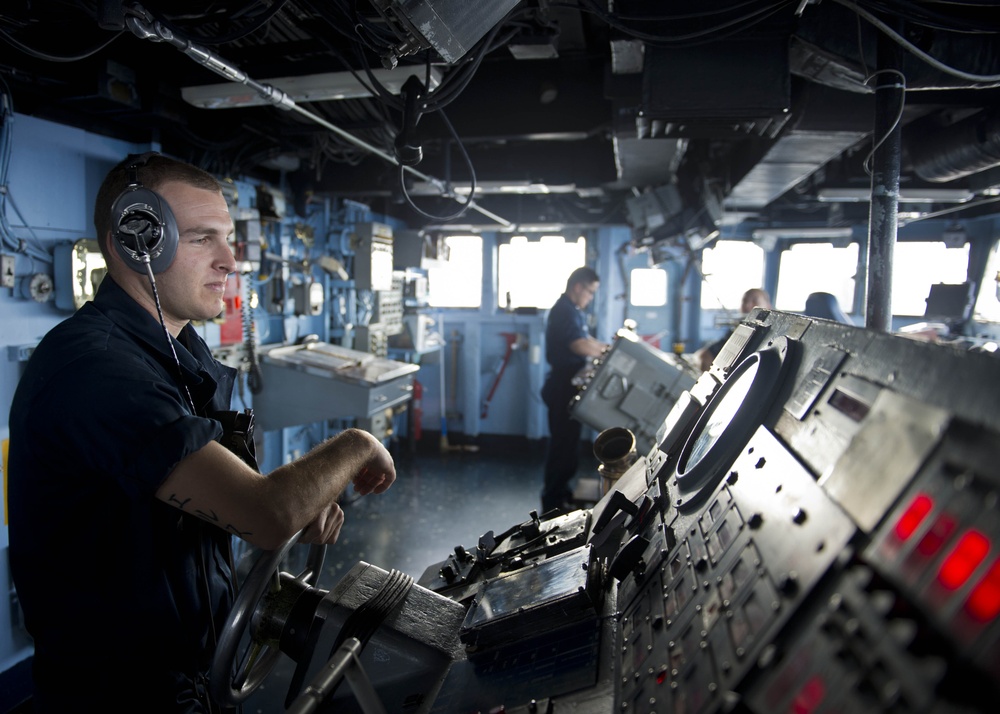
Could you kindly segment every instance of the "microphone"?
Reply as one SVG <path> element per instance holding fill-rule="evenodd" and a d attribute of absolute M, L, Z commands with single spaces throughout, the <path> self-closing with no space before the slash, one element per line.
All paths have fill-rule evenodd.
<path fill-rule="evenodd" d="M 422 147 L 419 140 L 416 136 L 416 124 L 420 117 L 420 113 L 417 107 L 417 102 L 423 94 L 424 86 L 416 76 L 411 76 L 404 84 L 401 90 L 405 101 L 403 115 L 402 127 L 394 142 L 395 156 L 402 165 L 413 166 L 419 164 L 422 159 Z"/>

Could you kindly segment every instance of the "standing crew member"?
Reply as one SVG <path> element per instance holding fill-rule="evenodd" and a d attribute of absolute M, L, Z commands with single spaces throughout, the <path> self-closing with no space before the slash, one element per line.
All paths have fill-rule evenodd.
<path fill-rule="evenodd" d="M 565 292 L 559 297 L 549 312 L 546 327 L 546 357 L 550 370 L 541 393 L 548 410 L 549 441 L 541 499 L 543 513 L 556 508 L 568 509 L 573 495 L 569 485 L 576 473 L 579 461 L 581 423 L 570 418 L 569 405 L 577 390 L 571 380 L 587 363 L 588 359 L 600 356 L 610 346 L 590 336 L 583 310 L 591 303 L 599 286 L 599 277 L 592 268 L 583 267 L 575 269 L 568 278 Z"/>

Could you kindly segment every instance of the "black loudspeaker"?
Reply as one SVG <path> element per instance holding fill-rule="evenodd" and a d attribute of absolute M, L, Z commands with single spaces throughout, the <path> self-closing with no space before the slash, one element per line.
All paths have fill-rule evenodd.
<path fill-rule="evenodd" d="M 168 269 L 176 253 L 179 237 L 176 220 L 168 203 L 156 192 L 144 187 L 138 177 L 139 168 L 157 153 L 149 152 L 135 157 L 128 167 L 129 184 L 114 202 L 112 209 L 112 222 L 114 233 L 114 246 L 127 265 L 137 272 L 145 273 L 147 257 L 154 275 Z"/>

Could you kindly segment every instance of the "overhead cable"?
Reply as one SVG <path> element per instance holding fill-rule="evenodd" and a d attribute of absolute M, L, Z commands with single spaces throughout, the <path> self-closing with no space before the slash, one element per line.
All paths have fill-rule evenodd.
<path fill-rule="evenodd" d="M 995 83 L 1000 82 L 1000 74 L 986 75 L 980 75 L 960 70 L 944 63 L 933 57 L 900 35 L 888 25 L 872 14 L 862 8 L 856 3 L 851 0 L 834 0 L 832 1 L 853 11 L 873 25 L 906 50 L 941 72 L 975 83 Z"/>
<path fill-rule="evenodd" d="M 188 40 L 177 37 L 170 29 L 150 16 L 139 6 L 133 6 L 133 14 L 126 19 L 127 26 L 137 37 L 157 42 L 163 41 L 177 48 L 194 61 L 226 79 L 243 85 L 254 91 L 267 102 L 281 109 L 293 111 L 322 126 L 351 144 L 366 151 L 391 164 L 396 165 L 434 186 L 445 197 L 461 202 L 460 198 L 452 194 L 444 182 L 408 166 L 401 165 L 395 157 L 347 132 L 316 114 L 300 106 L 284 92 L 271 85 L 256 81 L 234 65 L 211 51 Z M 467 207 L 505 227 L 512 227 L 512 223 L 470 200 Z"/>

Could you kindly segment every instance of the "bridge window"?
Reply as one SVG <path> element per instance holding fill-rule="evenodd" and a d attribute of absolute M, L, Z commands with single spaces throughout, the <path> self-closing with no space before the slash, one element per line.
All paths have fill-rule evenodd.
<path fill-rule="evenodd" d="M 725 309 L 739 313 L 743 294 L 747 289 L 763 287 L 764 263 L 764 251 L 754 243 L 743 241 L 717 241 L 713 247 L 704 250 L 702 256 L 702 270 L 704 277 L 701 295 L 701 308 L 707 310 Z"/>
<path fill-rule="evenodd" d="M 635 306 L 661 307 L 667 303 L 667 276 L 666 271 L 656 268 L 644 268 L 640 269 L 633 269 L 630 274 L 630 305 Z"/>
<path fill-rule="evenodd" d="M 502 308 L 508 305 L 513 309 L 522 307 L 550 309 L 565 289 L 567 279 L 574 269 L 586 265 L 586 241 L 582 236 L 570 241 L 561 236 L 542 236 L 537 240 L 530 240 L 525 236 L 513 236 L 509 243 L 501 244 L 498 250 L 498 306 Z"/>
<path fill-rule="evenodd" d="M 959 284 L 966 282 L 969 256 L 969 245 L 949 249 L 944 242 L 896 242 L 893 252 L 892 285 L 892 311 L 894 315 L 909 316 L 921 316 L 925 315 L 926 303 L 932 285 L 936 283 Z"/>
<path fill-rule="evenodd" d="M 836 247 L 830 243 L 796 243 L 781 253 L 777 288 L 775 298 L 775 309 L 793 312 L 803 312 L 808 294 L 815 292 L 826 292 L 834 295 L 845 313 L 851 313 L 854 302 L 855 278 L 857 272 L 859 248 L 856 242 L 843 247 Z"/>
<path fill-rule="evenodd" d="M 428 305 L 436 307 L 467 308 L 479 308 L 482 302 L 483 246 L 482 236 L 474 235 L 456 236 L 445 237 L 449 257 L 447 261 L 428 269 Z"/>

